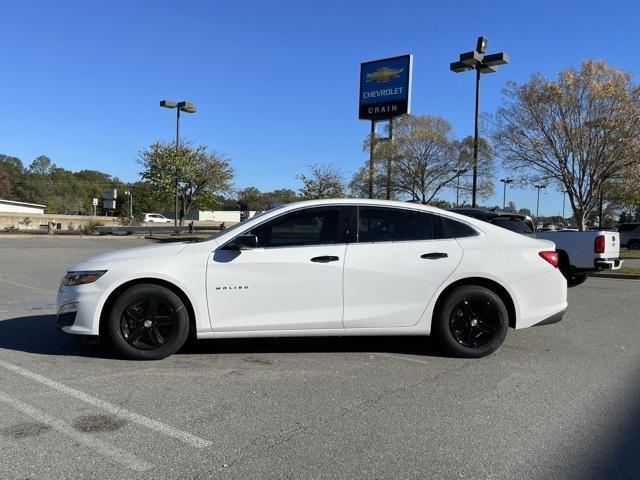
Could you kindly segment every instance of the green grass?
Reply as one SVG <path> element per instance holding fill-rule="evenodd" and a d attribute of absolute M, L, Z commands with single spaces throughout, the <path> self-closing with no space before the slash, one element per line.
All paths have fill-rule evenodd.
<path fill-rule="evenodd" d="M 640 268 L 638 267 L 628 267 L 623 265 L 620 269 L 613 272 L 614 273 L 623 273 L 636 274 L 640 274 Z"/>
<path fill-rule="evenodd" d="M 623 258 L 636 259 L 640 259 L 640 250 L 635 250 L 621 249 L 620 252 L 620 256 Z"/>

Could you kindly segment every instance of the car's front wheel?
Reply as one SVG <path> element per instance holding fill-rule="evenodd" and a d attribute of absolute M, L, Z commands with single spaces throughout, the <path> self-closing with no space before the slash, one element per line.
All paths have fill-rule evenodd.
<path fill-rule="evenodd" d="M 155 360 L 164 358 L 178 351 L 185 343 L 189 334 L 189 316 L 183 301 L 174 292 L 162 286 L 153 284 L 138 284 L 122 292 L 113 304 L 107 318 L 105 332 L 111 344 L 118 353 L 127 358 L 138 360 Z"/>
<path fill-rule="evenodd" d="M 477 358 L 486 356 L 497 350 L 503 342 L 507 333 L 509 322 L 508 313 L 504 303 L 498 295 L 489 289 L 479 286 L 468 285 L 455 288 L 445 300 L 435 317 L 433 326 L 444 347 L 448 352 L 460 357 Z"/>

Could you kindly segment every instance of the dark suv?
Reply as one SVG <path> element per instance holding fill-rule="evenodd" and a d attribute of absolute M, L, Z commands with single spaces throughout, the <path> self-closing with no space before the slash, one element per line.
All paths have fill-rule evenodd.
<path fill-rule="evenodd" d="M 447 210 L 449 211 L 481 220 L 521 234 L 531 236 L 535 234 L 535 229 L 532 220 L 529 216 L 516 213 L 495 211 L 479 208 L 452 208 Z"/>
<path fill-rule="evenodd" d="M 620 240 L 621 246 L 625 246 L 629 249 L 640 249 L 640 223 L 629 223 L 627 224 L 622 224 L 618 227 L 618 231 L 620 234 Z"/>

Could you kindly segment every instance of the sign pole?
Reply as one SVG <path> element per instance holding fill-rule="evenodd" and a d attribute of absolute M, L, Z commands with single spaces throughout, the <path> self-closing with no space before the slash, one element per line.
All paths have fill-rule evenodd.
<path fill-rule="evenodd" d="M 387 172 L 386 199 L 389 200 L 391 199 L 391 186 L 392 164 L 392 155 L 393 151 L 391 148 L 387 156 Z M 393 118 L 389 118 L 389 134 L 388 141 L 392 143 L 393 137 Z"/>
<path fill-rule="evenodd" d="M 369 169 L 368 194 L 368 198 L 373 198 L 373 187 L 375 172 L 374 157 L 375 131 L 375 121 L 371 120 L 370 146 Z"/>
<path fill-rule="evenodd" d="M 383 140 L 391 140 L 393 136 L 393 118 L 410 113 L 411 83 L 412 55 L 404 55 L 395 57 L 361 63 L 360 72 L 359 119 L 369 120 L 371 124 L 368 189 L 368 198 L 374 198 L 375 156 L 375 149 L 377 142 L 382 140 L 376 139 L 375 122 L 389 120 L 389 137 Z M 386 167 L 387 172 L 386 198 L 390 200 L 392 187 L 391 182 L 393 155 L 389 154 Z"/>

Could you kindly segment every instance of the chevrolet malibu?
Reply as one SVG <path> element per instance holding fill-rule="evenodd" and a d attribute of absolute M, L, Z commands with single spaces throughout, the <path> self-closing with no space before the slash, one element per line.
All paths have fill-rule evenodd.
<path fill-rule="evenodd" d="M 298 202 L 265 212 L 198 243 L 176 243 L 123 250 L 90 258 L 71 267 L 59 287 L 57 325 L 67 334 L 99 336 L 123 356 L 132 359 L 161 359 L 179 350 L 191 335 L 200 339 L 220 338 L 373 335 L 435 335 L 449 353 L 463 357 L 483 357 L 495 351 L 503 343 L 509 327 L 517 329 L 559 321 L 567 307 L 566 282 L 557 267 L 558 259 L 553 242 L 530 238 L 476 219 L 422 205 L 385 201 L 348 199 Z"/>

